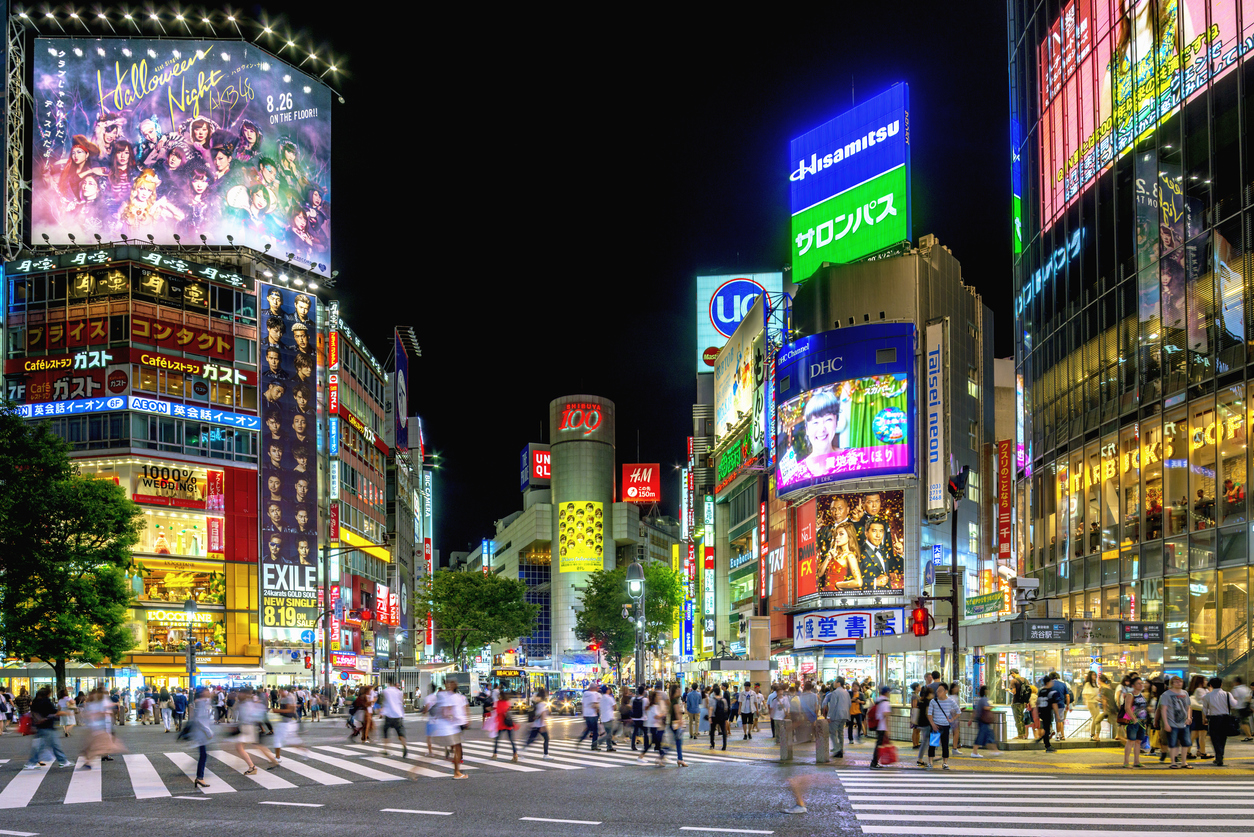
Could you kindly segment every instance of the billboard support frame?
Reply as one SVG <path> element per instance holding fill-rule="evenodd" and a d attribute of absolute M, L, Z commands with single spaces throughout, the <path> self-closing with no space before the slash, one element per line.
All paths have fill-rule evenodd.
<path fill-rule="evenodd" d="M 3 252 L 6 261 L 14 258 L 22 248 L 25 216 L 23 206 L 26 183 L 22 179 L 25 161 L 24 137 L 26 126 L 26 100 L 32 97 L 23 78 L 27 64 L 25 26 L 18 18 L 12 17 L 7 21 L 6 36 L 5 156 L 2 195 L 4 211 Z"/>

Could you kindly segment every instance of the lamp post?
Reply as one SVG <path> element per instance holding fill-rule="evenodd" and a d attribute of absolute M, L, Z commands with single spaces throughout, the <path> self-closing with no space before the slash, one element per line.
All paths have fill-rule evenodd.
<path fill-rule="evenodd" d="M 635 620 L 636 625 L 635 662 L 637 685 L 642 685 L 644 681 L 644 591 L 645 585 L 643 569 L 638 562 L 632 562 L 626 569 L 627 592 L 636 606 Z"/>
<path fill-rule="evenodd" d="M 187 598 L 184 603 L 184 609 L 187 621 L 185 662 L 188 679 L 189 692 L 194 686 L 193 678 L 195 670 L 195 643 L 192 631 L 197 610 L 197 604 L 193 598 Z"/>

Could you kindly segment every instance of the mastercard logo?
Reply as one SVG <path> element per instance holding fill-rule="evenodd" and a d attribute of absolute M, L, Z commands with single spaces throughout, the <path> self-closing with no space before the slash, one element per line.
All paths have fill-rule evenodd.
<path fill-rule="evenodd" d="M 703 362 L 708 366 L 713 367 L 721 348 L 715 347 L 705 349 L 702 355 Z"/>

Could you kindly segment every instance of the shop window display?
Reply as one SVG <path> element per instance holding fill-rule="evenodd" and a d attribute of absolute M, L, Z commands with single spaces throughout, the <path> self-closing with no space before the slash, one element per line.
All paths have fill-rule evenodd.
<path fill-rule="evenodd" d="M 1164 505 L 1166 510 L 1167 536 L 1183 535 L 1187 530 L 1190 506 L 1188 478 L 1189 466 L 1189 447 L 1185 408 L 1181 406 L 1164 414 L 1163 427 Z"/>
<path fill-rule="evenodd" d="M 142 581 L 142 592 L 138 595 L 142 601 L 175 603 L 180 605 L 190 599 L 200 604 L 221 605 L 225 603 L 225 577 L 222 573 L 187 570 L 150 569 L 144 566 L 145 570 Z"/>
<path fill-rule="evenodd" d="M 189 633 L 192 641 L 200 645 L 199 653 L 210 654 L 221 654 L 225 649 L 225 632 L 222 613 L 197 612 L 194 623 L 189 626 L 181 610 L 150 610 L 145 614 L 146 618 L 141 624 L 143 631 L 138 647 L 146 649 L 150 653 L 173 653 L 186 651 Z"/>
<path fill-rule="evenodd" d="M 1216 415 L 1213 398 L 1190 403 L 1189 451 L 1190 463 L 1190 496 L 1192 500 L 1192 527 L 1195 531 L 1215 526 L 1216 499 L 1215 495 L 1216 453 Z"/>

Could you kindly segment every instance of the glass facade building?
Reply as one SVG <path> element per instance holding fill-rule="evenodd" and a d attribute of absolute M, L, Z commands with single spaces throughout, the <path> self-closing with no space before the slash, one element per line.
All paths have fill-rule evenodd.
<path fill-rule="evenodd" d="M 1231 0 L 1072 0 L 1009 0 L 1016 374 L 1018 408 L 1015 548 L 1020 574 L 1039 579 L 1050 615 L 1165 622 L 1164 670 L 1250 676 L 1248 427 L 1254 386 L 1247 355 L 1254 329 L 1254 186 L 1254 56 L 1243 55 L 1254 28 L 1254 3 Z"/>

